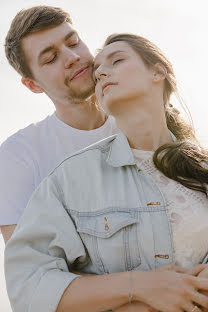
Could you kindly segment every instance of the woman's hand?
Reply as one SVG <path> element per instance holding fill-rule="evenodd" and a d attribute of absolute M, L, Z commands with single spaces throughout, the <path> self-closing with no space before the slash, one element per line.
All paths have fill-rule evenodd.
<path fill-rule="evenodd" d="M 114 309 L 114 312 L 157 312 L 157 310 L 156 310 L 150 306 L 142 302 L 137 302 L 135 301 L 130 304 L 126 304 L 116 309 Z M 169 265 L 159 267 L 153 271 L 160 271 L 158 272 L 165 271 L 171 271 L 181 273 L 185 273 L 187 270 L 173 264 L 169 264 Z"/>
<path fill-rule="evenodd" d="M 198 290 L 208 291 L 208 280 L 204 278 L 192 276 L 184 273 L 173 272 L 169 271 L 150 271 L 146 272 L 138 271 L 134 271 L 133 285 L 134 287 L 133 299 L 137 301 L 143 302 L 157 310 L 164 312 L 179 312 L 183 311 L 190 312 L 198 305 L 208 309 L 208 297 L 199 292 Z M 198 307 L 198 310 L 195 309 L 195 312 L 201 311 Z"/>
<path fill-rule="evenodd" d="M 187 272 L 187 274 L 195 276 L 208 277 L 208 264 L 199 264 L 197 265 L 195 265 L 191 270 L 190 268 Z"/>
<path fill-rule="evenodd" d="M 161 266 L 153 270 L 154 271 L 160 272 L 161 271 L 171 271 L 181 273 L 187 273 L 188 271 L 187 269 L 180 267 L 174 264 L 167 264 L 169 265 Z"/>

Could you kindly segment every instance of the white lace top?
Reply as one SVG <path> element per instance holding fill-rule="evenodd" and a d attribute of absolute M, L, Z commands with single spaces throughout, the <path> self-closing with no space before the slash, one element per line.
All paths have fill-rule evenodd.
<path fill-rule="evenodd" d="M 152 160 L 153 152 L 151 151 L 145 151 L 132 149 L 138 168 L 146 171 L 154 180 L 161 191 L 166 201 L 167 207 L 167 212 L 172 232 L 173 244 L 173 251 L 174 263 L 186 268 L 190 268 L 194 265 L 200 263 L 208 252 L 208 199 L 202 192 L 194 191 L 185 187 L 174 180 L 168 178 L 155 168 Z"/>

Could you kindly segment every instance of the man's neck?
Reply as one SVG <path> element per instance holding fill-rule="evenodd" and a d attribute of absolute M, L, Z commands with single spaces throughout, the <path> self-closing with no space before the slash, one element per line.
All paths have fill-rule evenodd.
<path fill-rule="evenodd" d="M 101 108 L 98 107 L 95 101 L 95 97 L 93 97 L 85 101 L 68 106 L 64 106 L 55 105 L 56 107 L 56 115 L 61 121 L 70 126 L 77 129 L 82 130 L 92 130 L 100 127 L 105 123 L 106 119 L 106 115 Z"/>

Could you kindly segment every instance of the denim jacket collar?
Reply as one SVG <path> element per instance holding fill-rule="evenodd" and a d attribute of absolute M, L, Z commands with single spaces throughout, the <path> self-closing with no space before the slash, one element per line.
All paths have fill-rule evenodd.
<path fill-rule="evenodd" d="M 108 154 L 107 160 L 106 160 L 108 164 L 114 167 L 117 167 L 129 165 L 134 165 L 136 164 L 135 159 L 132 152 L 131 147 L 130 147 L 127 139 L 123 132 L 120 132 L 120 133 L 116 135 L 114 140 L 111 143 L 110 150 Z M 173 133 L 169 130 L 173 141 L 177 140 Z"/>
<path fill-rule="evenodd" d="M 112 141 L 108 155 L 107 160 L 106 160 L 108 164 L 114 167 L 117 167 L 129 165 L 134 165 L 136 164 L 135 161 L 132 151 L 130 147 L 127 139 L 125 135 L 121 132 L 120 133 L 116 135 L 115 139 Z"/>

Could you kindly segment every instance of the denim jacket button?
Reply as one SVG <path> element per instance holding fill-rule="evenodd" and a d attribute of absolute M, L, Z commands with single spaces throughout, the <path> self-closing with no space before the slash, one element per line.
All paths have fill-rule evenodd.
<path fill-rule="evenodd" d="M 169 255 L 167 254 L 163 255 L 159 254 L 157 254 L 153 257 L 157 258 L 168 259 L 169 259 Z"/>
<path fill-rule="evenodd" d="M 105 225 L 105 231 L 108 231 L 109 229 L 109 227 L 107 221 L 107 217 L 104 217 L 104 221 L 106 222 Z"/>
<path fill-rule="evenodd" d="M 147 206 L 156 205 L 160 205 L 162 203 L 158 202 L 149 202 L 151 203 L 147 203 Z"/>
<path fill-rule="evenodd" d="M 105 224 L 105 231 L 108 231 L 109 229 L 109 228 L 108 224 Z"/>

